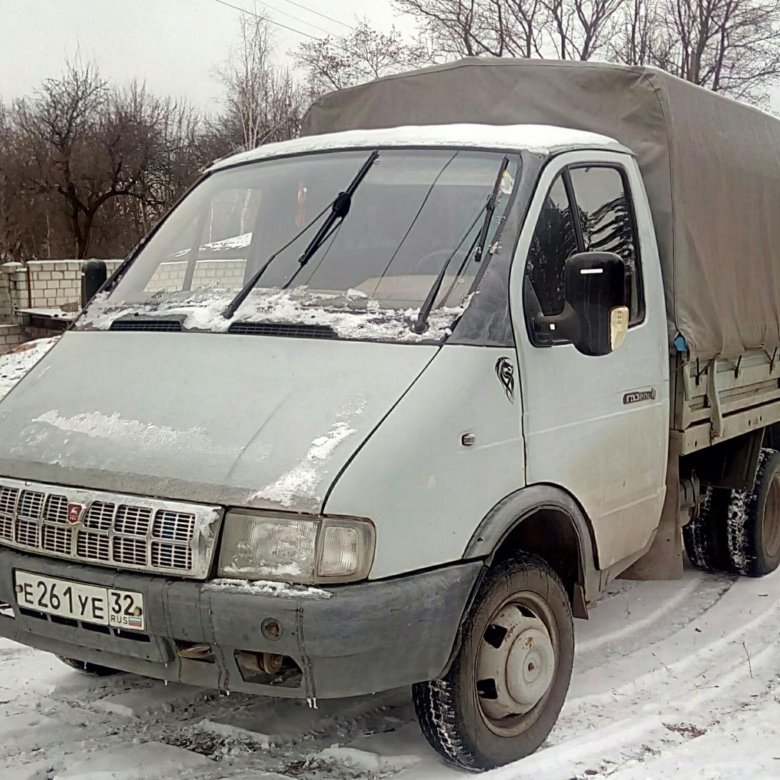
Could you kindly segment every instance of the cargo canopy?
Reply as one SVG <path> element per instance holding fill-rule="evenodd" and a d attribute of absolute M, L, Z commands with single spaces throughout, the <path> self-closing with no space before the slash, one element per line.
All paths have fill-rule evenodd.
<path fill-rule="evenodd" d="M 617 139 L 637 154 L 653 213 L 664 279 L 670 340 L 681 334 L 694 358 L 735 357 L 753 348 L 780 346 L 780 119 L 650 68 L 533 60 L 469 58 L 449 64 L 394 76 L 324 96 L 313 105 L 304 119 L 302 134 L 309 135 L 343 130 L 465 122 L 496 124 L 546 124 L 596 132 Z"/>

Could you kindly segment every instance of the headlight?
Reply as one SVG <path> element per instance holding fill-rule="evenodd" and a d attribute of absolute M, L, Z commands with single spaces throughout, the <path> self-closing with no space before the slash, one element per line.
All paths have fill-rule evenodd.
<path fill-rule="evenodd" d="M 231 578 L 280 580 L 299 583 L 348 582 L 367 578 L 373 559 L 376 533 L 372 524 L 364 520 L 340 519 L 304 519 L 295 517 L 267 516 L 241 510 L 228 511 L 224 525 L 217 575 Z"/>

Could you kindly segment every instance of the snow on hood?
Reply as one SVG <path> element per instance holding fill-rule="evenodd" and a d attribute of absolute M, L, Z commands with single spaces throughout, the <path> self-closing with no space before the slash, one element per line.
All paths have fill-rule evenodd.
<path fill-rule="evenodd" d="M 69 332 L 0 405 L 0 476 L 179 500 L 306 512 L 318 512 L 330 486 L 346 463 L 438 351 L 432 345 L 409 345 L 201 333 Z"/>
<path fill-rule="evenodd" d="M 247 321 L 280 324 L 305 324 L 331 327 L 339 338 L 412 343 L 439 341 L 450 334 L 456 320 L 463 314 L 471 298 L 467 297 L 460 306 L 434 309 L 429 316 L 427 329 L 421 334 L 414 332 L 410 326 L 420 311 L 416 308 L 404 310 L 380 309 L 377 304 L 360 291 L 350 290 L 344 295 L 313 295 L 304 288 L 286 291 L 264 287 L 253 292 L 230 320 L 222 315 L 235 293 L 210 289 L 184 295 L 171 294 L 142 304 L 116 304 L 105 294 L 97 296 L 78 323 L 78 329 L 108 330 L 116 319 L 137 317 L 180 318 L 184 329 L 224 333 L 236 322 Z M 362 305 L 354 310 L 342 307 L 349 302 Z"/>

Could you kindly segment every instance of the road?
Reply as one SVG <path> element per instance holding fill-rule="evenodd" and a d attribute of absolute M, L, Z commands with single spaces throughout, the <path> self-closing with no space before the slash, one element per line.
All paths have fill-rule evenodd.
<path fill-rule="evenodd" d="M 545 746 L 531 758 L 484 775 L 492 780 L 574 778 L 780 778 L 780 572 L 762 580 L 737 579 L 687 570 L 682 581 L 662 583 L 616 582 L 592 608 L 590 621 L 576 621 L 578 647 L 573 682 L 563 714 Z M 52 656 L 0 640 L 0 736 L 5 747 L 0 758 L 0 780 L 190 778 L 194 780 L 261 779 L 354 780 L 358 778 L 406 780 L 453 780 L 467 776 L 441 765 L 418 732 L 407 690 L 340 702 L 320 702 L 317 711 L 300 702 L 225 695 L 122 675 L 97 680 L 67 668 Z"/>

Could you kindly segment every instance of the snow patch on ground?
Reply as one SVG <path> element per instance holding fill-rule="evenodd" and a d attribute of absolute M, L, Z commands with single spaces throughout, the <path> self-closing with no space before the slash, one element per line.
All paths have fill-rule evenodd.
<path fill-rule="evenodd" d="M 210 766 L 214 763 L 203 756 L 178 748 L 154 742 L 148 742 L 141 745 L 133 745 L 92 753 L 79 762 L 75 763 L 65 770 L 54 775 L 52 780 L 110 780 L 114 778 L 125 780 L 143 780 L 166 777 L 182 777 Z"/>
<path fill-rule="evenodd" d="M 395 772 L 413 766 L 419 762 L 420 758 L 416 756 L 395 757 L 385 757 L 372 752 L 344 746 L 334 745 L 319 752 L 318 757 L 327 761 L 332 761 L 338 765 L 373 773 L 391 770 Z"/>
<path fill-rule="evenodd" d="M 197 727 L 203 731 L 223 737 L 232 739 L 236 739 L 255 744 L 262 749 L 270 749 L 272 741 L 270 736 L 231 725 L 205 719 L 199 723 Z"/>
<path fill-rule="evenodd" d="M 27 342 L 15 348 L 10 352 L 0 356 L 0 401 L 14 386 L 58 341 L 60 337 L 55 337 Z"/>

